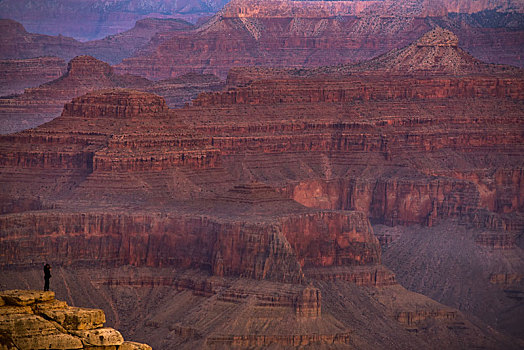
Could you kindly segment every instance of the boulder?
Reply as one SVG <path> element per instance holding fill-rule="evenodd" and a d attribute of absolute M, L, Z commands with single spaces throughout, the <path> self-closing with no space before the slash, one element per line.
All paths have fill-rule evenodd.
<path fill-rule="evenodd" d="M 121 334 L 116 330 L 112 328 L 101 328 L 92 330 L 78 331 L 74 332 L 74 334 L 81 338 L 83 343 L 86 347 L 89 346 L 105 346 L 103 347 L 112 346 L 119 346 L 123 344 L 124 340 Z"/>
<path fill-rule="evenodd" d="M 53 301 L 49 301 L 41 303 L 37 303 L 33 305 L 32 306 L 33 311 L 38 314 L 43 312 L 47 310 L 50 310 L 65 309 L 69 307 L 65 301 L 55 300 L 51 300 Z"/>
<path fill-rule="evenodd" d="M 74 307 L 69 307 L 65 309 L 44 309 L 39 312 L 46 317 L 55 321 L 68 330 L 84 330 L 101 328 L 105 322 L 105 315 L 103 311 L 99 309 L 90 309 Z"/>
<path fill-rule="evenodd" d="M 119 350 L 152 350 L 152 349 L 149 345 L 140 343 L 134 342 L 125 341 L 120 347 Z"/>
<path fill-rule="evenodd" d="M 60 350 L 79 349 L 83 348 L 82 342 L 77 338 L 68 334 L 58 333 L 44 336 L 34 336 L 26 337 L 14 338 L 14 342 L 18 349 L 55 349 Z"/>
<path fill-rule="evenodd" d="M 0 333 L 7 334 L 11 336 L 12 341 L 18 349 L 80 349 L 83 347 L 82 342 L 78 338 L 71 335 L 62 333 L 51 323 L 39 316 L 28 314 L 7 314 L 0 317 Z"/>
<path fill-rule="evenodd" d="M 55 297 L 54 292 L 50 291 L 30 291 L 12 290 L 0 292 L 0 297 L 4 300 L 7 305 L 20 306 L 24 306 L 33 304 L 36 302 L 52 301 Z"/>

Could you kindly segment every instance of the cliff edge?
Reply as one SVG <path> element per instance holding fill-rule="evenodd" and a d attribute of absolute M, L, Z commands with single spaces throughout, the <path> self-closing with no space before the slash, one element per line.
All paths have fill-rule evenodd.
<path fill-rule="evenodd" d="M 67 306 L 66 302 L 55 299 L 55 293 L 50 291 L 14 290 L 0 291 L 0 348 L 8 350 L 65 349 L 102 349 L 135 350 L 152 350 L 149 345 L 125 341 L 120 333 L 113 328 L 103 327 L 106 320 L 103 310 L 98 309 L 91 309 Z"/>

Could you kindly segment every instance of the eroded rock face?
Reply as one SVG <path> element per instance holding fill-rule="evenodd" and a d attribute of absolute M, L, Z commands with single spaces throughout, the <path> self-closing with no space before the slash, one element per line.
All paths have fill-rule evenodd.
<path fill-rule="evenodd" d="M 144 344 L 132 343 L 125 343 L 120 333 L 113 328 L 101 328 L 105 322 L 105 316 L 103 310 L 92 310 L 69 307 L 63 302 L 55 300 L 54 292 L 27 291 L 23 290 L 0 291 L 0 297 L 4 304 L 0 306 L 0 332 L 2 333 L 1 344 L 9 349 L 83 349 L 95 346 L 114 346 L 118 347 L 124 345 L 130 349 L 142 349 L 147 350 L 152 348 Z"/>
<path fill-rule="evenodd" d="M 0 42 L 0 59 L 26 59 L 47 56 L 59 57 L 65 59 L 70 59 L 75 56 L 80 54 L 79 51 L 81 43 L 72 38 L 59 36 L 57 37 L 30 33 L 26 31 L 22 24 L 10 19 L 0 19 L 0 31 L 4 34 Z"/>
<path fill-rule="evenodd" d="M 117 266 L 123 264 L 158 267 L 168 265 L 183 267 L 204 268 L 209 267 L 216 276 L 243 276 L 253 278 L 292 282 L 299 282 L 303 280 L 302 268 L 338 266 L 371 266 L 380 263 L 379 246 L 365 217 L 358 213 L 311 213 L 305 214 L 283 213 L 281 218 L 273 223 L 253 223 L 243 220 L 224 222 L 218 219 L 191 217 L 184 218 L 168 217 L 158 214 L 140 216 L 96 214 L 87 215 L 57 215 L 53 218 L 49 216 L 12 217 L 1 224 L 7 231 L 16 224 L 13 220 L 20 220 L 18 226 L 31 219 L 30 226 L 40 232 L 41 248 L 36 249 L 22 243 L 21 238 L 31 240 L 32 232 L 11 231 L 2 243 L 2 249 L 9 247 L 12 252 L 5 260 L 10 265 L 26 266 L 43 254 L 51 263 L 62 264 L 66 262 L 75 265 L 82 261 L 104 266 Z M 68 241 L 57 252 L 56 232 L 71 232 Z M 307 240 L 303 240 L 300 234 L 307 230 Z M 115 235 L 115 230 L 121 231 L 123 235 Z M 194 238 L 190 232 L 198 233 Z M 129 234 L 123 233 L 130 229 Z"/>
<path fill-rule="evenodd" d="M 82 79 L 98 79 L 105 76 L 108 77 L 113 73 L 112 69 L 108 64 L 95 59 L 90 56 L 78 56 L 71 60 L 68 65 L 68 72 L 67 76 Z"/>
<path fill-rule="evenodd" d="M 439 27 L 427 33 L 419 39 L 416 43 L 417 46 L 422 47 L 458 47 L 459 41 L 458 37 L 452 32 L 448 30 L 444 30 Z"/>
<path fill-rule="evenodd" d="M 253 280 L 248 278 L 211 276 L 204 271 L 174 269 L 170 267 L 153 269 L 124 267 L 105 269 L 90 268 L 75 269 L 58 268 L 63 279 L 57 280 L 52 284 L 58 294 L 67 293 L 67 287 L 74 298 L 83 302 L 103 304 L 108 310 L 107 315 L 133 338 L 145 340 L 150 338 L 155 349 L 213 349 L 218 347 L 261 348 L 300 348 L 307 345 L 317 348 L 345 348 L 364 342 L 378 348 L 385 347 L 392 343 L 407 349 L 413 344 L 436 350 L 443 343 L 451 347 L 457 344 L 470 344 L 474 346 L 494 347 L 501 344 L 509 348 L 516 348 L 512 341 L 482 326 L 477 319 L 476 326 L 468 321 L 461 312 L 404 289 L 398 285 L 375 287 L 370 286 L 362 287 L 344 280 L 311 280 L 309 285 L 290 284 L 264 280 Z M 14 283 L 30 283 L 41 271 L 32 270 L 17 275 L 8 271 L 8 276 Z M 371 337 L 366 335 L 379 324 L 382 331 Z M 86 282 L 94 288 L 83 288 Z M 125 341 L 120 347 L 126 349 Z M 425 333 L 424 328 L 432 331 Z"/>
<path fill-rule="evenodd" d="M 33 291 L 27 291 L 14 290 L 10 291 L 2 292 L 2 299 L 4 303 L 8 305 L 19 306 L 25 306 L 37 303 L 52 301 L 54 300 L 54 293 L 49 291 L 45 292 Z"/>
<path fill-rule="evenodd" d="M 225 78 L 230 68 L 241 66 L 323 66 L 363 61 L 408 44 L 427 31 L 439 25 L 456 32 L 461 46 L 486 61 L 522 66 L 522 30 L 521 26 L 523 9 L 521 4 L 511 1 L 502 4 L 489 1 L 468 1 L 459 3 L 452 1 L 269 1 L 233 1 L 207 23 L 196 27 L 186 22 L 166 19 L 140 19 L 132 30 L 97 40 L 83 43 L 70 38 L 28 33 L 21 24 L 10 20 L 2 20 L 4 39 L 0 44 L 3 59 L 21 59 L 55 55 L 67 61 L 78 55 L 90 55 L 117 66 L 118 72 L 131 73 L 156 80 L 173 78 L 188 73 L 210 73 Z M 74 28 L 80 28 L 76 19 Z"/>
<path fill-rule="evenodd" d="M 101 328 L 105 322 L 105 316 L 102 310 L 94 310 L 70 307 L 62 309 L 55 308 L 51 309 L 45 309 L 40 311 L 42 316 L 44 316 L 48 319 L 54 320 L 67 330 L 74 331 L 88 330 Z M 81 333 L 86 337 L 92 337 L 92 333 Z M 118 344 L 110 344 L 113 345 L 120 345 Z M 96 343 L 91 345 L 97 345 Z"/>
<path fill-rule="evenodd" d="M 3 30 L 4 36 L 0 43 L 0 58 L 6 60 L 15 60 L 12 64 L 16 64 L 16 60 L 25 59 L 39 59 L 45 56 L 51 56 L 65 60 L 70 60 L 79 55 L 88 55 L 112 64 L 120 63 L 123 58 L 127 58 L 143 48 L 151 41 L 157 41 L 166 33 L 175 33 L 181 31 L 185 31 L 195 28 L 191 23 L 182 20 L 155 18 L 150 18 L 136 21 L 133 28 L 114 35 L 108 36 L 102 39 L 85 42 L 80 42 L 68 37 L 45 35 L 27 32 L 22 24 L 10 19 L 0 19 L 0 26 Z M 43 61 L 48 66 L 52 62 Z"/>
<path fill-rule="evenodd" d="M 63 59 L 52 57 L 43 57 L 39 58 L 22 60 L 0 60 L 0 96 L 22 93 L 25 88 L 35 87 L 58 78 L 66 72 L 66 64 Z"/>
<path fill-rule="evenodd" d="M 28 1 L 3 1 L 0 8 L 4 18 L 9 18 L 20 21 L 31 31 L 53 35 L 62 35 L 74 37 L 80 40 L 91 40 L 119 33 L 132 28 L 136 21 L 147 17 L 178 18 L 194 22 L 201 17 L 213 15 L 217 11 L 225 4 L 226 0 L 187 0 L 174 2 L 168 1 L 123 1 L 119 0 L 108 3 L 101 1 L 79 1 L 75 2 L 63 1 L 35 4 Z"/>
<path fill-rule="evenodd" d="M 151 42 L 146 49 L 116 66 L 117 71 L 135 74 L 153 79 L 162 79 L 193 71 L 215 74 L 224 78 L 231 68 L 242 66 L 294 66 L 299 68 L 353 63 L 366 60 L 405 46 L 426 32 L 441 25 L 459 35 L 430 55 L 440 58 L 445 47 L 451 43 L 473 51 L 489 62 L 510 64 L 521 66 L 522 49 L 516 43 L 522 44 L 522 29 L 506 28 L 503 24 L 493 27 L 493 23 L 502 21 L 495 10 L 517 12 L 516 16 L 521 19 L 523 10 L 520 4 L 509 2 L 503 5 L 490 2 L 468 1 L 464 3 L 424 1 L 249 1 L 242 0 L 231 2 L 208 23 L 192 31 L 166 36 L 160 41 Z M 481 11 L 494 18 L 493 22 L 474 20 L 472 14 Z M 497 49 L 492 48 L 493 42 L 497 42 Z M 459 16 L 448 14 L 458 12 Z"/>
<path fill-rule="evenodd" d="M 463 13 L 473 13 L 488 10 L 496 9 L 500 11 L 523 11 L 524 7 L 518 1 L 510 0 L 496 2 L 487 0 L 481 1 L 470 1 L 442 0 L 430 1 L 426 0 L 408 1 L 381 0 L 375 1 L 314 1 L 300 0 L 296 1 L 276 0 L 231 0 L 222 13 L 231 16 L 236 15 L 250 17 L 257 15 L 261 17 L 289 17 L 297 14 L 315 16 L 317 12 L 321 13 L 325 16 L 332 16 L 344 14 L 360 15 L 366 13 L 374 13 L 381 10 L 394 13 L 398 15 L 402 14 L 421 15 L 437 17 L 448 12 Z"/>
<path fill-rule="evenodd" d="M 476 73 L 490 69 L 458 47 L 459 43 L 459 39 L 453 32 L 438 27 L 427 33 L 414 43 L 403 49 L 383 55 L 369 62 L 365 62 L 360 68 L 364 70 L 375 70 L 391 72 L 425 72 L 432 74 L 439 72 L 451 73 L 452 74 Z"/>
<path fill-rule="evenodd" d="M 68 65 L 68 71 L 61 77 L 53 81 L 34 88 L 28 89 L 21 95 L 8 98 L 0 99 L 0 115 L 2 119 L 2 133 L 12 132 L 35 126 L 51 120 L 60 114 L 64 104 L 72 98 L 86 93 L 95 89 L 113 88 L 123 86 L 142 86 L 144 82 L 142 79 L 123 79 L 113 74 L 112 68 L 107 64 L 88 56 L 79 56 L 70 61 Z"/>
<path fill-rule="evenodd" d="M 96 329 L 76 331 L 73 333 L 81 338 L 85 346 L 104 347 L 116 346 L 119 347 L 123 344 L 124 341 L 122 336 L 119 332 L 114 329 L 110 328 L 100 328 Z"/>
<path fill-rule="evenodd" d="M 314 70 L 306 77 L 297 76 L 293 70 L 278 80 L 268 73 L 268 79 L 219 93 L 202 94 L 191 107 L 172 112 L 168 110 L 162 98 L 150 94 L 126 90 L 111 90 L 87 94 L 67 104 L 60 118 L 37 130 L 5 137 L 0 160 L 6 174 L 13 169 L 37 169 L 44 174 L 49 171 L 74 171 L 85 180 L 71 187 L 65 201 L 75 198 L 104 198 L 121 206 L 131 198 L 161 198 L 176 208 L 186 199 L 224 202 L 222 210 L 213 205 L 211 211 L 237 212 L 239 203 L 246 203 L 246 209 L 271 213 L 272 202 L 282 206 L 281 222 L 246 221 L 244 211 L 239 222 L 214 219 L 212 225 L 204 223 L 198 214 L 189 219 L 157 220 L 156 215 L 146 216 L 147 221 L 159 225 L 158 234 L 179 222 L 201 221 L 190 230 L 210 232 L 203 244 L 208 248 L 192 260 L 173 254 L 173 263 L 180 257 L 187 268 L 199 260 L 202 266 L 207 264 L 218 274 L 245 274 L 255 278 L 301 278 L 296 266 L 306 267 L 374 264 L 380 261 L 366 218 L 357 213 L 308 213 L 305 207 L 333 210 L 353 210 L 363 213 L 374 221 L 392 225 L 415 224 L 432 225 L 441 218 L 460 218 L 479 226 L 515 231 L 520 227 L 522 169 L 519 159 L 504 150 L 520 146 L 521 136 L 518 129 L 524 81 L 520 70 L 496 70 L 469 57 L 460 77 L 450 76 L 448 69 L 434 70 L 432 75 L 401 77 L 394 75 L 378 79 L 373 73 L 361 73 L 345 77 L 336 71 L 319 72 Z M 133 244 L 125 235 L 145 234 L 148 226 L 135 225 L 135 215 L 101 215 L 96 209 L 87 220 L 75 214 L 52 214 L 58 228 L 43 228 L 50 239 L 43 250 L 8 256 L 5 263 L 13 263 L 16 255 L 26 262 L 54 247 L 53 232 L 102 233 L 114 247 L 98 254 L 101 261 L 117 261 L 158 266 L 166 263 L 165 257 L 147 251 L 169 252 L 180 241 L 158 237 L 139 253 L 114 254 L 124 244 Z M 390 55 L 390 60 L 417 56 L 417 50 L 444 46 L 456 50 L 455 56 L 466 55 L 455 46 L 452 34 L 440 30 L 428 34 L 408 49 Z M 14 209 L 13 199 L 47 192 L 37 183 L 21 188 L 6 177 L 4 196 Z M 8 217 L 3 218 L 6 229 L 20 221 L 29 226 L 20 232 L 24 237 L 45 223 L 46 215 Z M 262 178 L 273 186 L 242 185 L 222 195 L 225 184 L 243 182 L 244 177 Z M 258 243 L 252 248 L 269 258 L 260 260 L 251 253 L 249 239 L 241 233 L 243 224 Z M 121 221 L 137 229 L 114 230 L 101 224 L 104 217 L 110 222 Z M 77 252 L 68 251 L 71 262 L 86 258 L 89 244 Z M 268 164 L 269 169 L 276 169 L 274 158 L 278 160 L 285 173 L 272 174 L 255 165 Z M 110 66 L 94 64 L 100 76 L 112 79 Z M 465 166 L 459 170 L 442 160 L 443 155 L 454 157 Z M 459 107 L 466 99 L 474 99 L 478 111 Z M 479 158 L 486 148 L 492 150 L 499 160 Z M 270 193 L 273 187 L 296 202 L 288 202 Z M 69 77 L 80 75 L 86 64 L 77 69 L 72 62 Z M 76 226 L 79 220 L 93 228 L 78 230 Z M 230 251 L 231 240 L 243 248 L 235 252 Z M 184 182 L 172 184 L 173 171 Z M 195 179 L 207 172 L 212 174 L 200 182 Z M 286 157 L 298 157 L 304 165 L 300 165 Z M 196 203 L 186 211 L 194 214 Z M 285 263 L 278 263 L 278 256 L 285 257 Z M 12 232 L 15 247 L 18 232 Z M 151 240 L 148 233 L 139 240 Z M 380 59 L 369 66 L 380 66 Z M 191 246 L 198 240 L 182 243 Z M 443 68 L 453 67 L 452 61 Z"/>
<path fill-rule="evenodd" d="M 452 32 L 437 26 L 406 47 L 394 50 L 370 60 L 359 63 L 312 69 L 303 69 L 250 67 L 232 68 L 228 76 L 227 83 L 231 86 L 242 87 L 258 81 L 266 81 L 262 84 L 286 84 L 288 90 L 293 90 L 292 85 L 304 77 L 313 78 L 318 77 L 318 96 L 312 91 L 304 96 L 304 99 L 313 98 L 319 101 L 334 102 L 348 102 L 352 99 L 429 98 L 436 98 L 471 95 L 484 96 L 490 94 L 519 97 L 509 90 L 494 91 L 493 87 L 498 84 L 499 79 L 481 84 L 480 78 L 509 76 L 513 77 L 521 75 L 521 71 L 515 67 L 487 64 L 479 60 L 458 46 L 459 38 Z M 264 101 L 252 91 L 253 98 L 232 95 L 231 103 L 259 103 Z M 342 85 L 352 80 L 354 75 L 356 85 L 349 89 L 349 85 Z M 242 94 L 242 89 L 235 89 L 231 93 Z M 469 85 L 471 75 L 475 76 L 473 85 Z M 268 93 L 263 98 L 275 97 L 275 94 Z M 425 82 L 421 77 L 434 77 Z M 424 92 L 426 83 L 432 86 Z M 287 95 L 287 91 L 282 90 L 280 95 Z M 292 100 L 298 100 L 299 96 L 292 96 Z M 227 99 L 222 101 L 216 103 L 227 103 Z M 433 78 L 440 75 L 440 79 Z M 362 75 L 366 76 L 363 82 Z M 280 96 L 285 100 L 289 98 Z M 339 78 L 345 76 L 344 80 Z"/>
<path fill-rule="evenodd" d="M 115 74 L 111 66 L 90 56 L 77 56 L 69 62 L 67 72 L 59 78 L 37 87 L 26 89 L 23 94 L 15 96 L 7 96 L 0 99 L 0 133 L 14 132 L 40 125 L 60 115 L 65 104 L 75 97 L 80 96 L 92 91 L 113 88 L 130 88 L 157 93 L 165 97 L 171 106 L 179 106 L 189 101 L 200 92 L 206 90 L 216 90 L 224 85 L 217 77 L 208 75 L 204 76 L 197 75 L 181 77 L 174 79 L 155 83 L 139 77 Z M 131 111 L 125 107 L 118 112 L 121 116 L 146 111 L 147 106 L 135 104 L 135 111 Z M 82 104 L 79 100 L 76 104 Z M 121 100 L 125 105 L 125 100 Z"/>
<path fill-rule="evenodd" d="M 82 96 L 75 99 L 72 102 L 65 105 L 62 115 L 69 117 L 88 118 L 92 116 L 112 118 L 122 118 L 145 117 L 165 113 L 168 109 L 164 99 L 156 95 L 128 90 L 109 90 L 106 92 L 99 92 Z"/>
<path fill-rule="evenodd" d="M 89 41 L 82 44 L 82 53 L 93 56 L 100 60 L 113 64 L 121 63 L 122 59 L 130 57 L 138 51 L 145 47 L 151 40 L 155 40 L 164 33 L 186 31 L 194 28 L 194 25 L 186 21 L 177 19 L 157 18 L 145 18 L 134 22 L 130 22 L 129 28 L 134 25 L 131 29 L 123 31 L 119 31 L 102 39 Z"/>
<path fill-rule="evenodd" d="M 383 257 L 386 265 L 396 272 L 399 283 L 438 300 L 443 303 L 455 307 L 463 303 L 461 309 L 476 316 L 505 331 L 518 337 L 520 332 L 517 324 L 522 322 L 522 316 L 518 311 L 520 302 L 518 298 L 524 286 L 521 272 L 524 267 L 524 256 L 521 249 L 513 243 L 518 233 L 502 232 L 483 228 L 479 229 L 468 225 L 459 225 L 447 219 L 430 228 L 422 227 L 391 228 L 383 226 L 374 226 L 375 232 L 384 233 L 391 230 L 401 233 L 385 248 Z M 448 287 L 461 286 L 458 290 L 451 292 Z M 461 263 L 467 255 L 469 263 Z M 413 268 L 416 266 L 426 266 L 422 269 Z M 422 278 L 432 282 L 421 282 Z M 484 307 L 489 304 L 489 308 Z"/>
<path fill-rule="evenodd" d="M 36 129 L 0 137 L 1 267 L 32 268 L 44 255 L 55 267 L 105 269 L 126 265 L 150 271 L 143 276 L 125 275 L 99 279 L 101 288 L 170 287 L 170 306 L 143 323 L 161 347 L 261 346 L 269 342 L 284 347 L 346 345 L 356 342 L 386 347 L 387 339 L 374 340 L 361 326 L 381 321 L 401 349 L 414 341 L 424 348 L 440 337 L 450 349 L 466 342 L 473 347 L 518 344 L 488 330 L 485 338 L 477 335 L 483 332 L 449 309 L 426 300 L 418 300 L 397 285 L 394 274 L 381 265 L 381 251 L 370 224 L 438 226 L 444 219 L 509 236 L 480 237 L 475 247 L 513 251 L 516 244 L 505 238 L 522 231 L 522 226 L 522 70 L 482 64 L 458 49 L 451 34 L 443 32 L 422 44 L 388 54 L 388 62 L 443 45 L 452 57 L 464 57 L 458 74 L 450 60 L 429 72 L 423 61 L 409 74 L 383 74 L 379 59 L 370 63 L 371 70 L 363 70 L 364 65 L 305 70 L 258 70 L 255 82 L 248 82 L 249 69 L 236 72 L 242 86 L 200 96 L 193 105 L 170 111 L 161 98 L 145 93 L 126 90 L 107 90 L 72 99 L 60 117 Z M 376 316 L 372 322 L 341 311 L 346 305 L 360 315 L 367 314 L 356 306 L 362 299 Z M 419 338 L 407 336 L 406 329 L 418 332 L 436 326 Z M 156 336 L 168 332 L 173 337 L 161 342 Z M 455 335 L 466 326 L 469 336 Z M 155 275 L 163 267 L 170 273 Z"/>

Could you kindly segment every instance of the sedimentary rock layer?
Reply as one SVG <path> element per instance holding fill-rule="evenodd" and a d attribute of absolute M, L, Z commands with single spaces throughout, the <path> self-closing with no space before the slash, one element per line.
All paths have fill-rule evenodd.
<path fill-rule="evenodd" d="M 52 57 L 42 57 L 42 58 L 19 60 L 0 60 L 0 96 L 21 93 L 26 88 L 35 87 L 47 82 L 58 78 L 66 72 L 67 66 L 65 62 L 61 59 Z"/>
<path fill-rule="evenodd" d="M 153 92 L 165 97 L 171 107 L 181 106 L 188 102 L 202 91 L 213 91 L 221 88 L 223 84 L 216 76 L 193 74 L 154 83 L 143 78 L 132 76 L 115 74 L 111 66 L 90 56 L 78 56 L 70 61 L 66 72 L 62 73 L 57 69 L 58 78 L 39 86 L 25 89 L 24 94 L 0 97 L 0 133 L 14 132 L 40 125 L 60 115 L 64 105 L 73 98 L 95 90 L 122 87 L 133 88 Z M 4 78 L 10 80 L 18 77 L 16 82 L 27 88 L 28 80 L 12 72 L 6 74 Z M 44 72 L 50 69 L 49 64 L 63 61 L 58 59 L 50 58 L 48 59 L 37 59 L 38 65 L 45 65 Z M 17 62 L 25 67 L 32 64 L 36 60 L 26 60 L 18 61 L 6 60 L 6 65 L 18 67 Z M 41 75 L 31 73 L 31 79 L 42 79 Z M 18 85 L 8 83 L 5 88 L 10 89 Z M 23 69 L 21 75 L 26 74 Z"/>
<path fill-rule="evenodd" d="M 448 64 L 430 65 L 422 61 L 408 74 L 383 72 L 380 61 L 370 62 L 371 72 L 355 66 L 306 70 L 260 70 L 252 83 L 247 76 L 251 70 L 239 71 L 227 91 L 201 94 L 192 105 L 170 110 L 163 99 L 150 93 L 123 89 L 99 90 L 71 100 L 58 118 L 35 129 L 0 137 L 1 263 L 8 270 L 16 268 L 35 269 L 44 255 L 58 268 L 89 267 L 94 270 L 129 265 L 139 269 L 172 271 L 134 278 L 132 274 L 100 279 L 104 293 L 140 285 L 170 288 L 168 306 L 140 324 L 159 347 L 169 347 L 288 346 L 340 346 L 373 344 L 383 348 L 391 338 L 399 349 L 414 341 L 420 347 L 446 344 L 450 349 L 466 343 L 468 347 L 519 347 L 518 339 L 505 337 L 485 327 L 471 325 L 460 313 L 409 293 L 396 284 L 395 275 L 381 265 L 381 251 L 370 224 L 438 226 L 445 219 L 476 229 L 483 233 L 469 242 L 484 249 L 515 250 L 523 224 L 522 99 L 523 76 L 519 69 L 482 64 L 460 50 L 451 34 L 439 29 L 403 51 L 387 55 L 387 63 L 444 47 Z M 393 247 L 395 234 L 381 233 L 381 238 Z M 387 330 L 387 335 L 369 334 L 372 325 Z M 119 312 L 133 313 L 134 306 L 124 303 Z M 139 326 L 127 325 L 128 329 L 138 332 Z M 503 324 L 500 328 L 511 329 L 516 325 Z M 481 306 L 480 298 L 469 301 Z M 156 338 L 169 332 L 171 338 Z"/>
<path fill-rule="evenodd" d="M 226 0 L 186 0 L 173 2 L 169 1 L 126 1 L 118 0 L 109 2 L 97 1 L 77 1 L 73 2 L 63 0 L 50 3 L 33 3 L 29 1 L 17 1 L 7 0 L 0 3 L 0 11 L 4 18 L 10 18 L 21 22 L 33 32 L 54 35 L 63 35 L 76 38 L 83 41 L 97 39 L 116 34 L 132 28 L 136 21 L 148 17 L 169 18 L 167 19 L 178 18 L 195 22 L 201 17 L 211 16 L 225 4 Z"/>
<path fill-rule="evenodd" d="M 338 266 L 369 265 L 380 263 L 378 244 L 365 217 L 361 214 L 350 212 L 316 213 L 302 209 L 303 213 L 284 213 L 269 223 L 239 218 L 227 221 L 214 218 L 168 215 L 157 213 L 137 215 L 90 213 L 74 214 L 46 213 L 30 215 L 22 214 L 3 217 L 1 250 L 4 266 L 29 266 L 43 255 L 51 263 L 56 264 L 121 266 L 130 264 L 140 266 L 158 266 L 172 265 L 185 268 L 203 268 L 218 276 L 242 276 L 258 279 L 270 279 L 287 282 L 300 282 L 304 278 L 301 268 Z M 40 242 L 35 246 L 26 242 Z M 305 233 L 306 240 L 298 233 Z M 14 227 L 26 227 L 20 230 Z"/>
<path fill-rule="evenodd" d="M 438 3 L 425 1 L 244 1 L 231 2 L 209 22 L 193 31 L 165 36 L 163 40 L 152 43 L 133 57 L 126 59 L 116 67 L 118 71 L 140 75 L 152 79 L 161 79 L 192 71 L 210 73 L 225 77 L 231 68 L 241 66 L 284 66 L 309 67 L 353 63 L 369 59 L 392 50 L 405 46 L 430 29 L 440 26 L 455 31 L 459 37 L 457 43 L 489 62 L 510 64 L 522 66 L 522 26 L 512 27 L 510 23 L 522 23 L 522 5 L 508 2 L 503 5 L 487 2 L 459 4 L 452 2 Z M 515 16 L 514 20 L 508 22 L 496 10 L 514 11 L 507 16 Z M 483 16 L 492 20 L 478 20 L 475 16 L 480 12 Z M 451 15 L 455 10 L 461 13 Z"/>
<path fill-rule="evenodd" d="M 189 73 L 210 73 L 225 78 L 230 68 L 241 66 L 282 66 L 311 67 L 359 62 L 405 46 L 430 29 L 440 26 L 456 32 L 459 37 L 459 45 L 485 61 L 522 66 L 523 46 L 522 5 L 509 0 L 502 4 L 489 1 L 446 2 L 421 1 L 233 1 L 207 22 L 198 26 L 182 21 L 163 19 L 146 19 L 138 21 L 133 29 L 98 40 L 83 43 L 67 37 L 57 37 L 28 33 L 21 24 L 10 20 L 0 21 L 4 36 L 0 43 L 1 59 L 16 59 L 55 56 L 68 60 L 78 55 L 89 55 L 116 65 L 119 73 L 131 73 L 155 80 L 168 79 Z"/>
<path fill-rule="evenodd" d="M 0 58 L 8 60 L 15 59 L 32 59 L 47 56 L 58 57 L 65 60 L 69 60 L 80 55 L 90 55 L 113 64 L 119 63 L 123 59 L 131 56 L 136 52 L 151 42 L 157 41 L 162 37 L 162 33 L 173 33 L 193 29 L 193 24 L 181 20 L 156 18 L 137 20 L 133 28 L 101 39 L 85 42 L 81 42 L 69 37 L 38 34 L 26 31 L 23 25 L 11 19 L 0 19 L 0 26 L 4 35 L 0 41 Z"/>
<path fill-rule="evenodd" d="M 423 347 L 435 349 L 445 344 L 450 348 L 459 344 L 482 347 L 504 346 L 511 349 L 516 347 L 509 339 L 486 328 L 477 321 L 475 325 L 467 320 L 461 312 L 437 303 L 421 295 L 409 292 L 397 285 L 379 287 L 363 287 L 344 281 L 314 281 L 309 286 L 265 281 L 256 281 L 244 278 L 210 276 L 202 271 L 167 268 L 140 268 L 124 267 L 108 269 L 72 269 L 55 266 L 51 285 L 62 298 L 75 300 L 75 304 L 104 306 L 109 324 L 125 331 L 125 337 L 143 341 L 151 339 L 149 343 L 157 349 L 169 349 L 175 347 L 181 349 L 214 349 L 235 346 L 239 348 L 300 348 L 306 346 L 317 348 L 344 349 L 351 347 L 361 348 L 369 345 L 378 348 L 394 346 L 398 348 Z M 10 283 L 35 285 L 41 270 L 23 270 L 23 273 L 6 271 Z M 375 327 L 380 327 L 380 332 L 374 332 Z"/>
<path fill-rule="evenodd" d="M 99 309 L 89 309 L 69 306 L 64 302 L 55 299 L 55 293 L 48 291 L 44 292 L 27 290 L 8 290 L 0 292 L 1 303 L 0 308 L 0 318 L 1 344 L 7 349 L 81 349 L 112 348 L 135 350 L 152 350 L 148 345 L 130 342 L 125 342 L 120 332 L 112 328 L 104 328 L 105 318 L 104 312 Z"/>
<path fill-rule="evenodd" d="M 450 12 L 455 13 L 474 13 L 487 10 L 510 11 L 524 11 L 524 7 L 517 1 L 512 0 L 500 1 L 470 1 L 442 0 L 430 1 L 426 0 L 410 1 L 379 0 L 375 1 L 318 1 L 296 0 L 291 1 L 281 0 L 265 0 L 261 1 L 251 0 L 231 0 L 222 12 L 226 16 L 232 16 L 236 15 L 250 17 L 287 17 L 295 15 L 308 16 L 314 16 L 319 13 L 326 17 L 340 15 L 359 15 L 365 13 L 377 13 L 381 11 L 398 15 L 415 15 L 436 17 Z"/>

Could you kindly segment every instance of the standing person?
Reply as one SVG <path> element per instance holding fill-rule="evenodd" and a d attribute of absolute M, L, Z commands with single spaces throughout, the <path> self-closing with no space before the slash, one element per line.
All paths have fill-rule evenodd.
<path fill-rule="evenodd" d="M 50 265 L 46 263 L 44 266 L 44 278 L 45 282 L 44 287 L 44 291 L 49 291 L 49 283 L 51 276 L 51 267 Z"/>

